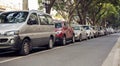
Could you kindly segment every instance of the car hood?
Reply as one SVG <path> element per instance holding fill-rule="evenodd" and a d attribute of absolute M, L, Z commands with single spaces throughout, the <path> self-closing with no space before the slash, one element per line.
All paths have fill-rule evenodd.
<path fill-rule="evenodd" d="M 22 24 L 23 23 L 19 23 L 15 24 L 0 24 L 0 32 L 4 32 L 14 30 L 18 30 Z"/>
<path fill-rule="evenodd" d="M 75 35 L 76 34 L 80 34 L 82 32 L 79 30 L 74 30 Z"/>

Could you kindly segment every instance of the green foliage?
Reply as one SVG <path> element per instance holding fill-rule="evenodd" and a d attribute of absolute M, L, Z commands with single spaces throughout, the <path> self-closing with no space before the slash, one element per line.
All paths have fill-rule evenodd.
<path fill-rule="evenodd" d="M 99 25 L 97 24 L 104 26 L 103 24 L 107 22 L 108 22 L 108 25 L 116 26 L 114 27 L 120 26 L 120 0 L 55 0 L 55 2 L 52 7 L 54 9 L 58 12 L 57 15 L 59 14 L 60 15 L 65 19 L 69 21 L 73 21 L 76 20 L 76 21 L 80 23 L 78 24 L 85 24 L 86 22 L 86 18 L 88 17 L 90 21 L 89 21 L 91 25 Z M 40 4 L 42 1 L 42 0 L 38 0 Z M 73 17 L 75 16 L 76 17 L 77 15 L 77 21 L 76 18 Z"/>

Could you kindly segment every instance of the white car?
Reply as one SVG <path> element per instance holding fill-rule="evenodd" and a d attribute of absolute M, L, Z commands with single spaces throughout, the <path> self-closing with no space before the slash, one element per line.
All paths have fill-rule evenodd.
<path fill-rule="evenodd" d="M 105 31 L 103 27 L 98 27 L 98 32 L 99 36 L 101 36 L 105 35 Z"/>
<path fill-rule="evenodd" d="M 94 31 L 93 30 L 90 26 L 86 25 L 81 26 L 86 30 L 87 34 L 87 36 L 89 39 L 94 37 Z"/>
<path fill-rule="evenodd" d="M 87 39 L 87 34 L 86 30 L 81 26 L 83 25 L 77 25 L 73 26 L 74 31 L 76 40 L 79 40 L 80 41 L 84 39 Z"/>
<path fill-rule="evenodd" d="M 93 30 L 94 36 L 95 37 L 99 36 L 98 35 L 98 30 L 96 26 L 91 26 Z"/>

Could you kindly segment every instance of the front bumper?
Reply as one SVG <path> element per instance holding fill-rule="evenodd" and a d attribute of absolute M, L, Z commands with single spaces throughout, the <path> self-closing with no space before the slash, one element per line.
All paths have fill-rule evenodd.
<path fill-rule="evenodd" d="M 0 49 L 15 50 L 16 50 L 20 49 L 20 45 L 22 41 L 21 40 L 19 36 L 0 36 Z"/>
<path fill-rule="evenodd" d="M 79 35 L 75 35 L 75 40 L 79 40 Z"/>
<path fill-rule="evenodd" d="M 58 37 L 56 37 L 55 40 L 55 42 L 58 42 L 62 40 L 64 38 Z"/>

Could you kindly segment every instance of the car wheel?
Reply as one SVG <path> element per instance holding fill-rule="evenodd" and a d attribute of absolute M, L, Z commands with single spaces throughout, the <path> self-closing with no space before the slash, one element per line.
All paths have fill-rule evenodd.
<path fill-rule="evenodd" d="M 66 37 L 64 36 L 62 40 L 62 44 L 63 46 L 66 45 Z"/>
<path fill-rule="evenodd" d="M 88 36 L 88 39 L 91 39 L 91 36 Z"/>
<path fill-rule="evenodd" d="M 31 42 L 26 39 L 24 39 L 22 43 L 22 45 L 20 49 L 20 55 L 28 55 L 30 52 L 30 44 L 29 43 Z"/>
<path fill-rule="evenodd" d="M 72 43 L 76 42 L 75 41 L 75 36 L 73 35 L 72 39 Z"/>
<path fill-rule="evenodd" d="M 91 33 L 90 32 L 89 39 L 93 38 L 92 37 Z"/>
<path fill-rule="evenodd" d="M 52 49 L 54 45 L 54 42 L 52 38 L 50 38 L 49 41 L 47 48 L 50 49 Z"/>

